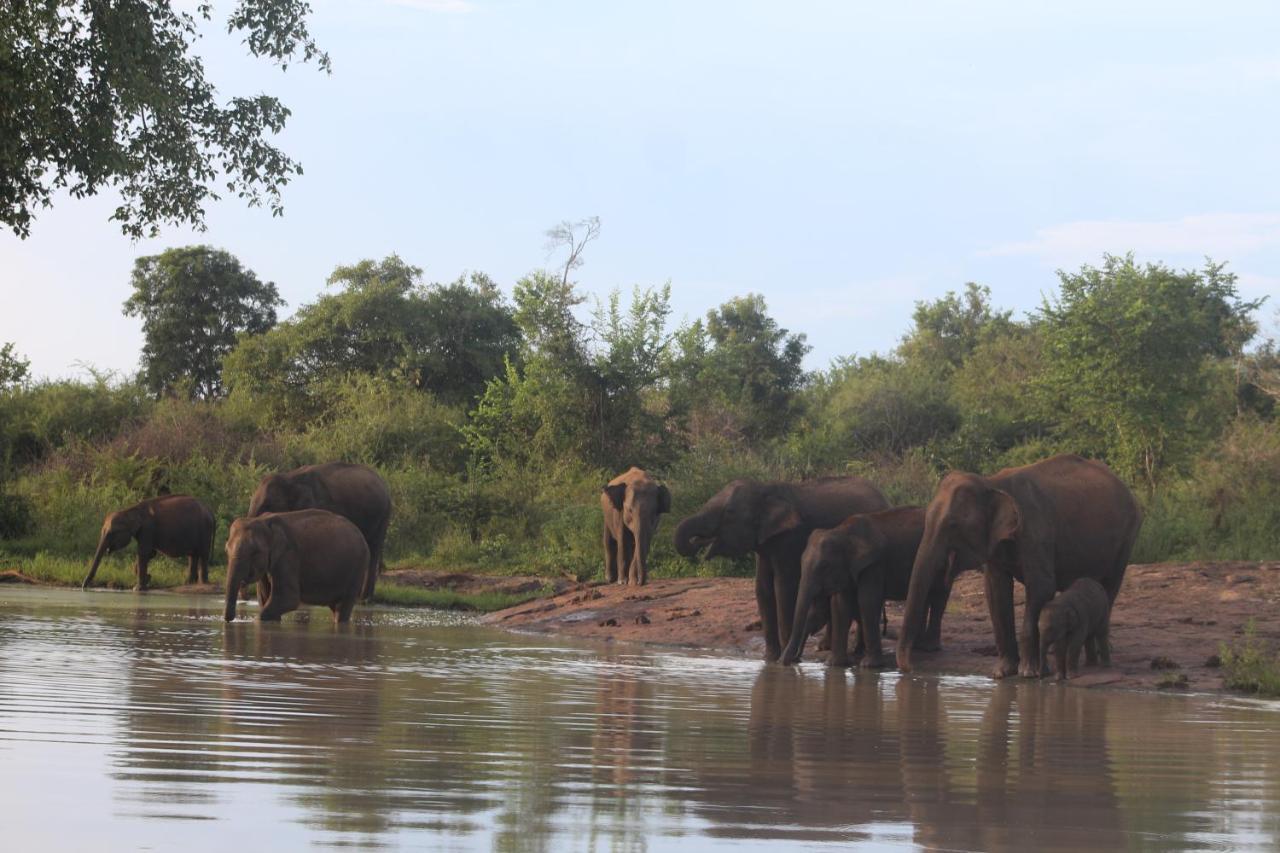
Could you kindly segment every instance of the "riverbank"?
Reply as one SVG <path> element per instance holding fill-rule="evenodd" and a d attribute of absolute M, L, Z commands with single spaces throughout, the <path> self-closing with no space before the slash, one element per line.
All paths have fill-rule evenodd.
<path fill-rule="evenodd" d="M 1135 689 L 1224 690 L 1223 673 L 1218 660 L 1221 645 L 1240 643 L 1250 622 L 1258 639 L 1274 648 L 1280 641 L 1280 562 L 1198 562 L 1130 565 L 1112 616 L 1113 662 L 1109 669 L 1088 668 L 1072 683 L 1078 686 L 1111 685 Z M 714 650 L 753 657 L 764 653 L 752 580 L 739 578 L 658 579 L 641 588 L 601 584 L 584 585 L 483 616 L 482 622 L 514 630 L 611 641 Z M 957 580 L 943 625 L 944 650 L 936 654 L 916 653 L 913 658 L 917 671 L 986 675 L 994 664 L 995 648 L 980 573 L 969 573 Z M 901 603 L 889 603 L 890 638 L 895 637 L 902 613 Z M 824 658 L 811 640 L 804 655 L 808 662 Z M 1021 585 L 1015 585 L 1015 598 L 1021 620 Z M 885 643 L 891 654 L 892 638 Z"/>

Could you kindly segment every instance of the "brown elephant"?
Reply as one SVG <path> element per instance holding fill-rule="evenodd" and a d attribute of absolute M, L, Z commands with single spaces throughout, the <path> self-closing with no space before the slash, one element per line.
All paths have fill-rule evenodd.
<path fill-rule="evenodd" d="M 347 622 L 363 588 L 370 557 L 367 542 L 358 527 L 341 515 L 324 510 L 310 509 L 280 513 L 265 513 L 253 518 L 237 518 L 231 526 L 226 546 L 228 561 L 224 620 L 231 622 L 236 618 L 237 591 L 245 584 L 257 582 L 262 605 L 259 621 L 278 621 L 282 614 L 297 609 L 300 604 L 329 606 L 337 623 Z"/>
<path fill-rule="evenodd" d="M 821 599 L 832 599 L 833 637 L 830 664 L 836 667 L 849 665 L 847 640 L 851 617 L 858 619 L 863 669 L 883 667 L 880 619 L 885 601 L 902 601 L 907 598 L 913 564 L 925 528 L 925 513 L 922 507 L 901 507 L 878 512 L 851 516 L 836 527 L 812 531 L 802 557 L 800 581 L 794 620 L 803 619 Z M 945 575 L 938 575 L 930 591 L 927 627 L 915 647 L 926 650 L 939 650 L 942 618 L 950 595 L 950 585 Z M 781 662 L 789 665 L 800 659 L 806 642 L 805 631 L 794 631 Z"/>
<path fill-rule="evenodd" d="M 1056 651 L 1056 677 L 1061 682 L 1077 672 L 1081 648 L 1085 648 L 1087 663 L 1094 664 L 1100 662 L 1105 666 L 1110 666 L 1109 627 L 1111 602 L 1105 590 L 1095 579 L 1082 578 L 1075 581 L 1069 589 L 1059 594 L 1042 609 L 1039 619 L 1041 671 L 1048 671 L 1050 651 Z"/>
<path fill-rule="evenodd" d="M 124 548 L 132 538 L 137 540 L 137 560 L 135 566 L 138 590 L 146 590 L 149 584 L 148 565 L 157 553 L 174 558 L 186 557 L 188 561 L 187 583 L 208 582 L 208 571 L 216 523 L 212 513 L 201 501 L 186 495 L 168 495 L 142 501 L 125 509 L 110 513 L 104 520 L 98 545 L 81 588 L 87 588 L 92 581 L 104 556 Z"/>
<path fill-rule="evenodd" d="M 700 511 L 683 520 L 675 532 L 675 547 L 680 554 L 691 557 L 705 548 L 704 559 L 718 556 L 739 557 L 754 552 L 756 559 L 755 587 L 765 642 L 765 661 L 777 661 L 791 635 L 802 553 L 813 530 L 833 526 L 853 514 L 887 509 L 887 501 L 877 488 L 859 476 L 825 478 L 800 483 L 764 482 L 744 479 L 732 481 L 704 504 Z"/>
<path fill-rule="evenodd" d="M 952 471 L 942 481 L 926 511 L 925 530 L 914 565 L 897 650 L 898 668 L 910 671 L 912 646 L 918 637 L 934 583 L 940 574 L 952 578 L 960 572 L 984 565 L 986 595 L 999 658 L 992 677 L 1001 678 L 1017 673 L 1030 677 L 1040 676 L 1039 613 L 1055 594 L 1084 576 L 1099 580 L 1113 604 L 1122 583 L 1128 560 L 1143 519 L 1138 504 L 1128 487 L 1103 464 L 1073 455 L 1061 455 L 1029 465 L 1005 469 L 989 477 Z M 1025 585 L 1025 606 L 1021 636 L 1015 639 L 1013 583 L 1016 578 Z"/>
<path fill-rule="evenodd" d="M 389 488 L 379 473 L 364 465 L 337 462 L 300 467 L 291 471 L 271 475 L 263 479 L 252 497 L 247 515 L 252 518 L 268 512 L 282 512 L 306 509 L 323 509 L 342 515 L 356 525 L 364 536 L 370 553 L 370 567 L 363 585 L 362 600 L 369 601 L 374 594 L 377 577 L 383 567 L 385 539 L 390 520 L 392 506 Z"/>
<path fill-rule="evenodd" d="M 647 557 L 662 514 L 671 511 L 671 494 L 667 487 L 659 483 L 644 470 L 634 467 L 614 478 L 602 488 L 601 501 L 603 516 L 603 543 L 605 558 L 605 576 L 607 581 L 633 585 L 647 584 Z"/>

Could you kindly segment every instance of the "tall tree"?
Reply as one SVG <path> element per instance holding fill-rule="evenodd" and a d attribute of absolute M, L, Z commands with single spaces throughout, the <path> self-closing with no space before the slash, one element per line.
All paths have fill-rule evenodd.
<path fill-rule="evenodd" d="M 968 281 L 962 294 L 950 292 L 938 300 L 917 302 L 913 314 L 914 327 L 904 338 L 897 352 L 906 360 L 945 375 L 961 367 L 966 358 L 986 339 L 995 334 L 1009 331 L 1012 324 L 1010 311 L 1000 311 L 992 309 L 990 288 Z"/>
<path fill-rule="evenodd" d="M 29 376 L 31 362 L 15 352 L 14 344 L 9 342 L 0 347 L 0 391 L 19 385 L 26 381 Z"/>
<path fill-rule="evenodd" d="M 277 216 L 282 212 L 281 190 L 302 168 L 268 140 L 283 129 L 290 112 L 278 99 L 264 94 L 221 100 L 194 48 L 203 23 L 212 20 L 212 2 L 180 4 L 171 0 L 38 0 L 8 0 L 0 12 L 0 223 L 25 238 L 38 208 L 50 206 L 55 193 L 65 190 L 78 199 L 112 186 L 123 198 L 112 217 L 130 237 L 154 236 L 163 223 L 203 227 L 204 207 L 224 190 L 255 206 L 266 202 Z M 311 38 L 306 24 L 311 5 L 303 0 L 238 0 L 226 23 L 227 32 L 241 37 L 250 54 L 286 66 L 291 60 L 314 61 L 327 72 L 330 61 Z"/>
<path fill-rule="evenodd" d="M 1219 264 L 1207 262 L 1203 270 L 1176 271 L 1159 263 L 1138 265 L 1132 255 L 1106 257 L 1101 268 L 1085 266 L 1077 273 L 1060 272 L 1060 294 L 1045 301 L 1039 313 L 1045 342 L 1045 385 L 1060 413 L 1059 432 L 1073 444 L 1100 449 L 1120 471 L 1154 489 L 1162 469 L 1187 464 L 1209 432 L 1220 425 L 1230 404 L 1230 381 L 1221 382 L 1223 361 L 1239 350 L 1256 329 L 1250 315 L 1262 302 L 1241 301 L 1236 290 L 1236 277 Z"/>
<path fill-rule="evenodd" d="M 136 259 L 132 277 L 133 294 L 124 302 L 124 314 L 142 318 L 145 341 L 142 353 L 142 380 L 154 394 L 170 393 L 185 384 L 191 396 L 207 398 L 221 395 L 223 361 L 242 334 L 258 335 L 276 324 L 276 308 L 284 304 L 273 282 L 262 282 L 229 253 L 206 246 L 190 246 Z"/>

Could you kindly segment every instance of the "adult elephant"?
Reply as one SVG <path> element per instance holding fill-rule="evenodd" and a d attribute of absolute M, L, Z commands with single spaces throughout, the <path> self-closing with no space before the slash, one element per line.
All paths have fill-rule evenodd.
<path fill-rule="evenodd" d="M 904 601 L 909 593 L 911 572 L 925 526 L 925 513 L 922 507 L 901 507 L 879 512 L 852 516 L 834 528 L 814 530 L 802 557 L 801 576 L 794 617 L 797 622 L 810 613 L 815 603 L 831 597 L 833 620 L 832 666 L 848 666 L 847 639 L 851 618 L 858 618 L 863 654 L 860 665 L 864 668 L 879 668 L 884 664 L 879 620 L 886 600 Z M 940 649 L 941 623 L 951 589 L 946 577 L 940 574 L 935 580 L 928 601 L 928 623 L 916 648 L 935 650 Z M 792 634 L 781 663 L 792 664 L 802 655 L 807 635 L 801 630 Z"/>
<path fill-rule="evenodd" d="M 755 587 L 765 642 L 765 661 L 777 661 L 792 631 L 801 557 L 812 530 L 834 526 L 852 514 L 872 512 L 887 508 L 887 501 L 877 488 L 861 477 L 829 477 L 800 483 L 766 482 L 744 479 L 732 481 L 705 503 L 699 512 L 683 520 L 675 532 L 675 547 L 680 554 L 691 557 L 704 549 L 704 559 L 718 556 L 739 557 L 754 552 L 756 560 Z"/>
<path fill-rule="evenodd" d="M 942 481 L 926 511 L 924 535 L 914 563 L 897 650 L 898 669 L 910 671 L 912 646 L 919 635 L 931 588 L 940 574 L 952 578 L 960 572 L 984 565 L 986 594 L 999 660 L 991 675 L 998 679 L 1017 673 L 1030 677 L 1040 676 L 1038 615 L 1045 604 L 1079 578 L 1093 578 L 1101 583 L 1113 603 L 1118 592 L 1142 521 L 1138 503 L 1127 486 L 1103 464 L 1074 455 L 1061 455 L 1026 466 L 1005 469 L 989 477 L 952 471 Z M 1015 578 L 1025 586 L 1025 607 L 1021 633 L 1015 640 L 1013 590 Z"/>
<path fill-rule="evenodd" d="M 603 539 L 606 581 L 640 586 L 647 583 L 647 557 L 662 514 L 671 511 L 671 494 L 667 487 L 659 483 L 644 470 L 634 467 L 614 478 L 602 489 L 601 500 L 603 515 Z"/>
<path fill-rule="evenodd" d="M 329 606 L 337 623 L 347 622 L 363 588 L 370 561 L 370 553 L 363 533 L 346 517 L 324 510 L 310 509 L 280 513 L 264 513 L 254 518 L 238 518 L 231 525 L 226 546 L 228 561 L 224 619 L 229 623 L 236 618 L 237 591 L 249 583 L 257 583 L 261 604 L 259 621 L 275 621 L 301 604 Z"/>
<path fill-rule="evenodd" d="M 188 561 L 187 583 L 208 582 L 208 571 L 216 522 L 210 510 L 197 499 L 186 495 L 168 495 L 142 501 L 132 506 L 109 514 L 104 520 L 98 545 L 81 588 L 87 588 L 92 581 L 104 556 L 124 548 L 132 538 L 137 540 L 136 590 L 146 590 L 149 583 L 148 565 L 157 553 L 176 558 L 186 557 Z"/>
<path fill-rule="evenodd" d="M 252 518 L 270 512 L 282 512 L 306 509 L 321 509 L 336 513 L 350 520 L 362 533 L 368 546 L 370 561 L 362 592 L 362 600 L 368 601 L 374 594 L 377 577 L 383 566 L 384 545 L 391 514 L 391 497 L 386 483 L 380 475 L 365 465 L 334 462 L 302 467 L 286 472 L 269 475 L 261 481 L 250 502 L 248 516 Z"/>

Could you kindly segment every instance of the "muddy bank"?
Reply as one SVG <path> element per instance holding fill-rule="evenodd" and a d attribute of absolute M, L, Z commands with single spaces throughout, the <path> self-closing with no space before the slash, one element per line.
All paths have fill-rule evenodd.
<path fill-rule="evenodd" d="M 1112 617 L 1113 666 L 1105 670 L 1087 669 L 1074 683 L 1080 686 L 1112 685 L 1138 689 L 1153 689 L 1183 674 L 1186 690 L 1222 690 L 1222 675 L 1215 663 L 1220 644 L 1240 639 L 1249 620 L 1254 620 L 1258 636 L 1273 644 L 1280 641 L 1280 562 L 1201 562 L 1130 565 Z M 601 584 L 579 586 L 483 617 L 483 622 L 517 630 L 598 639 L 716 650 L 748 656 L 763 655 L 752 580 L 736 578 L 655 580 L 642 589 Z M 995 663 L 995 649 L 980 574 L 971 572 L 957 581 L 943 626 L 944 651 L 932 654 L 918 652 L 912 657 L 919 671 L 986 674 Z M 890 638 L 901 621 L 901 604 L 889 604 Z M 824 657 L 814 651 L 817 642 L 810 642 L 804 658 L 811 661 Z M 1015 585 L 1017 605 L 1021 605 L 1021 585 Z"/>

